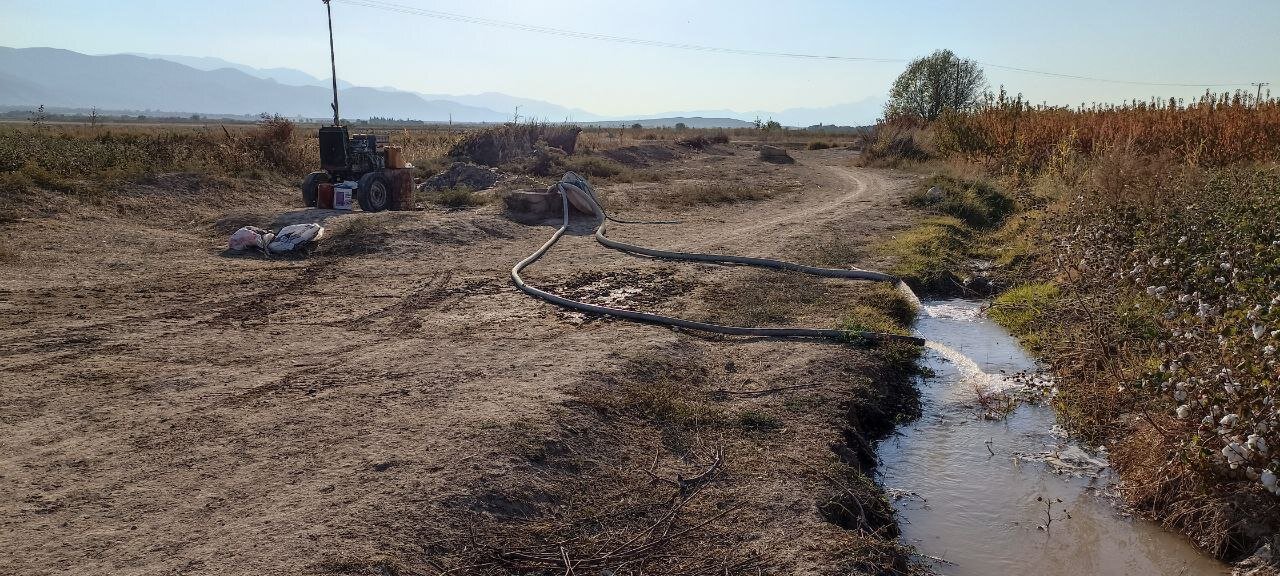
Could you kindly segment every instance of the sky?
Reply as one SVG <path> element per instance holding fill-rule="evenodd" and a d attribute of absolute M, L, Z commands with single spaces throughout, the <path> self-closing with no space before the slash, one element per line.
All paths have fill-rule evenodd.
<path fill-rule="evenodd" d="M 1280 82 L 1280 3 L 1272 0 L 1007 2 L 980 1 L 692 0 L 594 1 L 584 0 L 394 0 L 397 5 L 544 27 L 665 42 L 761 51 L 910 60 L 943 47 L 983 63 L 992 90 L 1002 85 L 1034 102 L 1068 105 L 1173 96 L 1191 98 L 1203 93 L 1204 87 L 1147 86 L 1058 78 L 993 68 L 989 65 L 1020 67 L 1071 75 L 1155 83 L 1222 84 L 1216 91 L 1250 87 L 1249 82 Z M 597 41 L 424 17 L 356 4 L 389 4 L 391 0 L 332 0 L 338 77 L 358 85 L 387 86 L 434 94 L 467 94 L 494 91 L 579 108 L 601 115 L 636 115 L 678 110 L 779 110 L 796 107 L 819 107 L 883 98 L 905 62 L 856 62 L 715 53 Z M 263 0 L 171 1 L 149 0 L 0 0 L 0 46 L 55 47 L 91 54 L 138 53 L 214 56 L 260 68 L 289 67 L 327 79 L 329 60 L 325 11 L 321 0 Z"/>

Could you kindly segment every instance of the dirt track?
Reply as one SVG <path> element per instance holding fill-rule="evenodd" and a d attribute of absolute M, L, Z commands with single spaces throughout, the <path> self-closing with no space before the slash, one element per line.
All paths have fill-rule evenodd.
<path fill-rule="evenodd" d="M 0 573 L 226 574 L 358 572 L 377 565 L 414 566 L 437 530 L 482 496 L 527 473 L 528 460 L 512 447 L 553 433 L 556 408 L 573 399 L 574 385 L 613 372 L 637 350 L 664 350 L 690 341 L 719 366 L 736 361 L 750 370 L 721 370 L 724 386 L 760 387 L 846 352 L 834 344 L 763 341 L 707 341 L 659 327 L 584 317 L 529 298 L 510 286 L 508 269 L 551 235 L 554 225 L 528 226 L 505 220 L 497 205 L 456 212 L 322 213 L 293 209 L 294 191 L 276 185 L 204 196 L 198 184 L 180 178 L 132 193 L 112 206 L 85 207 L 0 230 L 22 257 L 0 274 L 0 567 Z M 769 200 L 687 209 L 680 227 L 621 225 L 610 230 L 614 238 L 655 247 L 727 252 L 814 262 L 828 242 L 856 245 L 910 224 L 898 201 L 912 177 L 851 166 L 849 151 L 796 152 L 796 165 L 761 164 L 748 148 L 730 147 L 711 153 L 688 153 L 659 166 L 673 181 L 601 186 L 611 210 L 633 218 L 669 218 L 669 209 L 647 205 L 646 194 L 679 181 L 733 178 L 786 191 Z M 742 285 L 745 269 L 663 262 L 627 256 L 596 245 L 585 221 L 526 275 L 530 283 L 613 304 L 731 323 L 739 311 L 718 308 L 708 292 Z M 313 220 L 319 215 L 334 234 L 318 252 L 299 261 L 225 255 L 225 235 L 240 225 Z M 825 531 L 807 493 L 778 497 L 762 490 L 761 510 L 780 512 L 758 537 L 777 544 L 796 539 L 796 529 Z M 812 565 L 800 543 L 774 562 L 802 570 Z M 868 248 L 846 264 L 875 269 L 885 262 Z M 817 310 L 795 317 L 796 323 L 835 322 Z M 829 437 L 805 440 L 824 454 Z"/>

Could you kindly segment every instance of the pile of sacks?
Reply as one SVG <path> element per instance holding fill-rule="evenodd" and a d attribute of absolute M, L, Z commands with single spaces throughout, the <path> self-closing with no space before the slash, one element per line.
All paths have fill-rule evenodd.
<path fill-rule="evenodd" d="M 228 244 L 229 248 L 234 251 L 242 251 L 252 249 L 256 249 L 275 254 L 291 252 L 317 241 L 323 237 L 325 229 L 317 223 L 288 225 L 276 233 L 270 230 L 251 226 L 242 227 L 231 235 Z"/>

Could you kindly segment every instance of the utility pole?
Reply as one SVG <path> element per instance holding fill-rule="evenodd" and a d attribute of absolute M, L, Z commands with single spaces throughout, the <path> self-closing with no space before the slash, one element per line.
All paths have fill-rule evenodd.
<path fill-rule="evenodd" d="M 334 118 L 334 126 L 340 126 L 340 119 L 338 103 L 338 90 L 336 78 L 336 59 L 334 53 L 334 44 L 330 0 L 322 0 L 325 5 L 328 20 L 330 48 L 331 52 L 331 75 L 333 95 L 333 102 L 331 106 L 333 110 Z"/>
<path fill-rule="evenodd" d="M 1271 84 L 1267 82 L 1260 82 L 1256 83 L 1250 83 L 1257 87 L 1257 94 L 1255 102 L 1255 107 L 1260 109 L 1262 88 Z"/>

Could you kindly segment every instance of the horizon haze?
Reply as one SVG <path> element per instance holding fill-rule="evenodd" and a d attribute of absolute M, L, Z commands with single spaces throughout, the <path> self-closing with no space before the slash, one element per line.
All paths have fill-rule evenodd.
<path fill-rule="evenodd" d="M 990 89 L 1021 93 L 1031 102 L 1061 105 L 1167 97 L 1193 98 L 1206 91 L 1253 90 L 1249 83 L 1280 81 L 1280 64 L 1268 56 L 1280 50 L 1280 38 L 1268 29 L 1280 20 L 1280 4 L 1234 1 L 1212 6 L 1180 0 L 1153 10 L 1138 2 L 1091 2 L 1051 6 L 979 2 L 957 12 L 938 2 L 914 2 L 901 6 L 812 1 L 785 8 L 761 1 L 685 4 L 664 0 L 629 6 L 569 0 L 542 3 L 500 2 L 332 0 L 338 77 L 344 85 L 398 90 L 463 105 L 486 108 L 510 117 L 501 107 L 525 100 L 531 110 L 547 102 L 545 119 L 589 121 L 672 116 L 776 117 L 785 124 L 866 124 L 876 120 L 892 82 L 910 60 L 944 47 L 982 63 Z M 101 4 L 78 0 L 40 5 L 0 0 L 7 13 L 22 15 L 0 22 L 6 46 L 59 48 L 92 55 L 152 54 L 207 70 L 220 62 L 274 72 L 273 80 L 296 85 L 310 77 L 327 87 L 329 72 L 328 33 L 323 3 L 298 0 L 266 4 L 234 0 L 213 4 L 173 4 L 146 0 L 111 4 L 109 28 Z M 758 52 L 881 59 L 890 61 L 857 61 L 765 55 Z M 503 95 L 485 102 L 457 96 Z M 1030 69 L 1050 74 L 1027 73 L 1006 67 Z"/>

